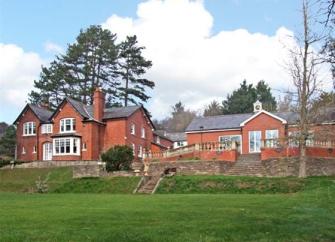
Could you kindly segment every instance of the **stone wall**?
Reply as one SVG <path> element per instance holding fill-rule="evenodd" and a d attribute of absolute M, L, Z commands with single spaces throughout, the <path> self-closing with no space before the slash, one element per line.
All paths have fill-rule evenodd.
<path fill-rule="evenodd" d="M 100 165 L 83 165 L 79 166 L 74 166 L 73 169 L 73 178 L 91 177 L 99 177 L 102 175 L 103 171 L 103 167 Z"/>
<path fill-rule="evenodd" d="M 28 162 L 16 165 L 15 166 L 14 168 L 44 168 L 63 167 L 81 166 L 86 165 L 96 165 L 100 163 L 97 161 L 34 161 L 32 162 Z M 1 168 L 3 169 L 11 169 L 11 165 Z"/>
<path fill-rule="evenodd" d="M 161 174 L 165 169 L 170 168 L 176 168 L 177 172 L 177 174 L 184 175 L 216 175 L 223 174 L 234 164 L 230 162 L 218 161 L 178 161 L 176 162 L 163 162 L 151 163 L 148 172 L 149 175 L 152 175 Z"/>
<path fill-rule="evenodd" d="M 298 158 L 294 157 L 288 158 L 276 158 L 263 161 L 262 162 L 263 167 L 264 165 L 266 176 L 297 176 L 299 171 L 299 162 Z M 306 164 L 307 176 L 314 176 L 335 175 L 335 159 L 317 158 L 308 158 Z"/>

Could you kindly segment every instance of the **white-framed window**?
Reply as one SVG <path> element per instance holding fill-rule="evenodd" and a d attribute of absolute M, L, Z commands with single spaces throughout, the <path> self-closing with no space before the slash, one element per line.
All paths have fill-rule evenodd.
<path fill-rule="evenodd" d="M 75 118 L 65 118 L 60 120 L 60 133 L 74 132 L 76 129 L 76 122 Z"/>
<path fill-rule="evenodd" d="M 79 138 L 71 137 L 67 137 L 65 138 L 55 138 L 53 141 L 53 154 L 56 155 L 80 155 L 80 140 Z"/>
<path fill-rule="evenodd" d="M 143 154 L 143 147 L 141 146 L 139 146 L 138 151 L 138 157 L 142 158 Z"/>
<path fill-rule="evenodd" d="M 266 147 L 277 147 L 278 144 L 279 132 L 276 128 L 276 130 L 266 130 L 265 133 L 266 145 L 265 143 Z"/>
<path fill-rule="evenodd" d="M 289 133 L 288 131 L 289 141 L 289 146 L 294 147 L 298 147 L 299 145 L 300 132 L 298 131 L 290 131 Z M 308 131 L 308 136 L 306 140 L 306 146 L 313 146 L 314 144 L 314 132 L 312 131 Z"/>
<path fill-rule="evenodd" d="M 241 135 L 227 135 L 223 136 L 219 136 L 219 142 L 221 143 L 220 145 L 220 149 L 229 149 L 231 147 L 232 143 L 232 142 L 236 142 L 237 148 L 237 149 L 240 153 L 242 149 L 241 150 L 242 140 Z"/>
<path fill-rule="evenodd" d="M 82 150 L 85 151 L 87 150 L 87 147 L 86 142 L 83 142 L 82 145 Z"/>
<path fill-rule="evenodd" d="M 177 141 L 177 147 L 181 147 L 185 146 L 184 142 L 182 141 Z"/>
<path fill-rule="evenodd" d="M 136 147 L 134 143 L 132 143 L 131 145 L 132 147 L 134 157 L 136 152 Z"/>
<path fill-rule="evenodd" d="M 52 133 L 53 127 L 53 125 L 51 124 L 42 124 L 41 129 L 41 133 L 44 134 L 48 134 Z"/>
<path fill-rule="evenodd" d="M 34 122 L 27 122 L 23 124 L 23 135 L 25 136 L 29 136 L 36 135 L 36 123 Z"/>
<path fill-rule="evenodd" d="M 35 146 L 37 145 L 33 146 L 33 153 L 32 151 L 33 154 L 37 152 L 37 146 Z"/>
<path fill-rule="evenodd" d="M 130 129 L 130 133 L 133 135 L 137 134 L 136 133 L 135 129 L 136 131 L 136 127 L 135 124 L 131 124 Z"/>
<path fill-rule="evenodd" d="M 141 138 L 145 138 L 146 136 L 145 128 L 143 127 L 142 126 L 141 133 Z"/>
<path fill-rule="evenodd" d="M 158 135 L 156 138 L 156 143 L 159 144 L 160 144 L 160 137 Z"/>
<path fill-rule="evenodd" d="M 22 154 L 26 154 L 26 152 L 25 147 L 22 147 Z"/>

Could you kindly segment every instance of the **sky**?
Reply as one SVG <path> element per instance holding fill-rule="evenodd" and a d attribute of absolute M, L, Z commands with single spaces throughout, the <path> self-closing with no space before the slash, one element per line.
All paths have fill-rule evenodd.
<path fill-rule="evenodd" d="M 172 105 L 179 101 L 183 102 L 187 108 L 199 111 L 212 100 L 221 101 L 245 79 L 250 83 L 256 84 L 259 80 L 265 80 L 271 87 L 277 97 L 284 91 L 292 87 L 292 83 L 283 64 L 288 59 L 287 47 L 295 44 L 291 37 L 301 30 L 300 0 L 121 0 L 97 0 L 93 1 L 73 0 L 0 0 L 0 120 L 12 124 L 28 100 L 28 94 L 33 88 L 33 81 L 38 79 L 42 64 L 47 66 L 57 54 L 64 53 L 68 44 L 73 43 L 80 30 L 94 24 L 99 24 L 117 34 L 120 41 L 128 35 L 137 34 L 140 45 L 147 47 L 143 53 L 145 57 L 153 62 L 153 66 L 145 76 L 156 83 L 155 89 L 150 92 L 151 98 L 146 106 L 155 118 L 161 119 L 169 115 Z M 330 77 L 327 70 L 323 75 L 327 81 Z"/>

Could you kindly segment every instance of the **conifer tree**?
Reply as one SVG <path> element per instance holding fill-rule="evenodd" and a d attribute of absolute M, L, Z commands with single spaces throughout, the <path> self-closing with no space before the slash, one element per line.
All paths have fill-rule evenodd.
<path fill-rule="evenodd" d="M 152 62 L 145 59 L 142 55 L 142 51 L 145 47 L 138 46 L 138 43 L 136 35 L 133 36 L 127 36 L 126 40 L 121 43 L 119 47 L 118 66 L 119 66 L 116 72 L 119 76 L 123 82 L 123 86 L 119 88 L 119 95 L 120 99 L 124 102 L 124 106 L 128 106 L 129 103 L 138 104 L 139 100 L 145 102 L 150 98 L 146 93 L 146 87 L 153 88 L 155 85 L 155 83 L 143 77 L 147 70 L 152 67 Z"/>

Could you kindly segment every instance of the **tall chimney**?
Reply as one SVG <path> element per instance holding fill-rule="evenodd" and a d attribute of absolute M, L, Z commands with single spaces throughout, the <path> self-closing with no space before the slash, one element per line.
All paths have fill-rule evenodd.
<path fill-rule="evenodd" d="M 105 100 L 105 95 L 101 89 L 102 88 L 97 87 L 94 92 L 93 101 L 93 113 L 94 119 L 101 122 L 104 114 Z"/>

